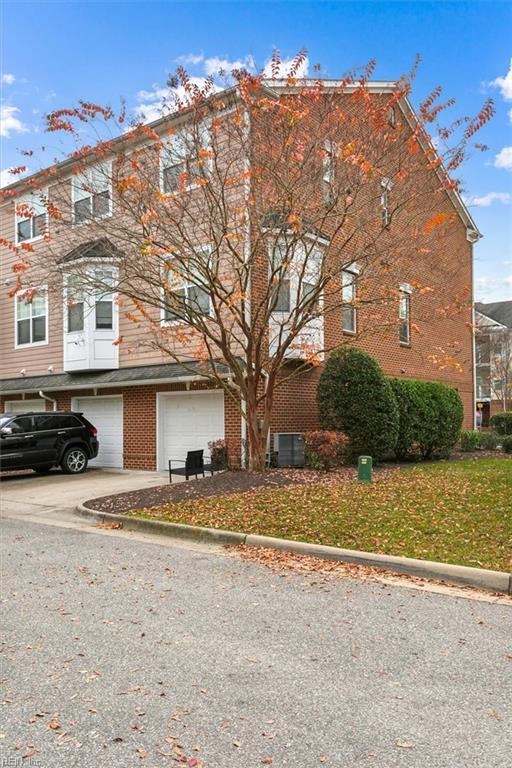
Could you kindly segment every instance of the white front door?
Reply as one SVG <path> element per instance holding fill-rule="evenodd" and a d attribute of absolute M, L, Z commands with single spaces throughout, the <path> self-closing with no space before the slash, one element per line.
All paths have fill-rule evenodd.
<path fill-rule="evenodd" d="M 72 409 L 82 413 L 98 431 L 99 449 L 98 456 L 90 462 L 90 466 L 97 466 L 122 468 L 123 464 L 123 403 L 122 396 L 99 396 L 95 397 L 88 397 L 74 398 L 72 402 Z"/>
<path fill-rule="evenodd" d="M 188 451 L 203 449 L 206 458 L 210 453 L 208 442 L 224 438 L 224 391 L 198 392 L 187 393 L 159 394 L 158 399 L 158 470 L 167 470 L 169 458 L 184 461 Z"/>

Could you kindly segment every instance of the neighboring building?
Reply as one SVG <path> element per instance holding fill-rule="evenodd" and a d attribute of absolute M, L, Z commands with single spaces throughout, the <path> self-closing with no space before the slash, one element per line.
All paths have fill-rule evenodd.
<path fill-rule="evenodd" d="M 489 303 L 475 303 L 475 347 L 476 369 L 476 406 L 482 413 L 482 426 L 488 426 L 490 417 L 497 412 L 512 409 L 512 300 Z"/>
<path fill-rule="evenodd" d="M 1 408 L 5 410 L 50 409 L 55 400 L 59 409 L 77 409 L 98 427 L 101 450 L 96 465 L 137 469 L 165 469 L 168 457 L 182 456 L 187 449 L 206 448 L 208 441 L 227 437 L 240 447 L 243 433 L 239 411 L 231 398 L 202 379 L 199 363 L 195 373 L 178 362 L 170 362 L 162 353 L 137 347 L 137 327 L 122 314 L 115 300 L 115 275 L 112 271 L 112 294 L 100 296 L 77 296 L 70 307 L 63 290 L 53 288 L 29 304 L 6 294 L 13 281 L 12 267 L 14 256 L 8 248 L 0 245 L 1 279 L 0 310 Z M 367 308 L 347 304 L 342 311 L 328 314 L 318 330 L 328 349 L 348 340 L 359 345 L 376 357 L 387 375 L 442 381 L 457 388 L 464 403 L 465 426 L 473 426 L 474 404 L 472 322 L 471 305 L 450 316 L 445 310 L 448 295 L 463 296 L 473 279 L 472 246 L 480 234 L 458 194 L 445 194 L 443 206 L 454 225 L 442 240 L 434 232 L 427 243 L 440 268 L 433 272 L 419 254 L 395 285 L 400 301 L 386 309 L 395 329 L 357 338 L 356 332 L 364 331 Z M 76 189 L 67 162 L 57 167 L 52 179 L 67 196 L 76 226 L 76 245 L 62 256 L 67 260 L 80 259 L 108 272 L 113 244 L 97 236 L 90 218 L 116 215 L 116 194 L 98 182 L 95 194 Z M 310 367 L 275 391 L 271 434 L 308 431 L 317 427 L 316 390 L 321 367 Z M 46 223 L 44 210 L 39 217 L 25 219 L 15 213 L 13 199 L 2 205 L 0 238 L 32 243 L 35 258 L 44 258 L 47 245 L 41 233 Z M 456 350 L 458 366 L 435 366 L 428 358 L 434 350 Z M 346 302 L 354 298 L 355 275 L 341 275 Z M 370 83 L 373 94 L 392 94 L 395 83 Z M 426 179 L 420 200 L 439 187 L 432 172 Z M 174 118 L 169 116 L 150 125 L 162 136 Z M 397 104 L 397 121 L 406 121 L 406 107 Z M 371 276 L 377 286 L 386 280 L 385 264 L 382 273 Z M 382 190 L 382 214 L 386 214 L 388 187 Z M 20 182 L 9 187 L 15 193 L 24 190 Z M 54 235 L 58 241 L 58 224 L 50 222 Z M 415 291 L 415 282 L 433 289 Z M 126 342 L 119 345 L 112 343 L 121 335 Z M 429 317 L 428 323 L 416 319 L 420 315 Z"/>

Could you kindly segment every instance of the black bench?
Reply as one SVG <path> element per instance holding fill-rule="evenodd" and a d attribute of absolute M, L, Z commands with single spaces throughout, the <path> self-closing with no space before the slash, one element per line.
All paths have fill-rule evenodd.
<path fill-rule="evenodd" d="M 201 473 L 204 478 L 206 471 L 209 471 L 213 477 L 214 471 L 212 464 L 205 464 L 204 459 L 204 450 L 188 451 L 185 461 L 181 460 L 169 459 L 169 480 L 172 484 L 172 474 L 181 475 L 185 475 L 186 480 L 189 480 L 190 476 L 195 475 L 196 480 Z M 178 466 L 172 466 L 173 464 Z"/>

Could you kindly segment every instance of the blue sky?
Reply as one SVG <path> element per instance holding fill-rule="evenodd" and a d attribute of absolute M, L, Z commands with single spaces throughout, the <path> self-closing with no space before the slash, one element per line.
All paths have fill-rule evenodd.
<path fill-rule="evenodd" d="M 179 59 L 189 61 L 188 70 L 199 78 L 216 65 L 215 59 L 264 65 L 275 46 L 288 58 L 304 46 L 308 50 L 310 69 L 319 62 L 325 75 L 333 78 L 373 57 L 377 59 L 376 79 L 393 79 L 409 69 L 417 52 L 424 59 L 416 84 L 415 103 L 440 82 L 446 95 L 458 99 L 453 115 L 475 114 L 488 94 L 494 97 L 498 114 L 479 135 L 479 140 L 490 146 L 489 152 L 472 157 L 461 173 L 472 213 L 485 238 L 475 246 L 475 298 L 490 301 L 512 298 L 512 2 L 497 2 L 177 2 L 147 1 L 143 2 L 85 2 L 4 0 L 2 14 L 2 148 L 0 171 L 21 163 L 17 149 L 34 147 L 50 138 L 41 134 L 44 112 L 70 105 L 79 98 L 117 105 L 122 95 L 131 109 L 143 108 L 150 117 L 159 93 Z"/>

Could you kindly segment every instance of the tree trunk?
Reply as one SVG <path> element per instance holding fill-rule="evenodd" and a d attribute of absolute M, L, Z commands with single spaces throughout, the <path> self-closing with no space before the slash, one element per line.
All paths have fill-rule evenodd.
<path fill-rule="evenodd" d="M 259 472 L 265 471 L 265 458 L 268 434 L 269 430 L 269 417 L 267 414 L 268 403 L 265 404 L 265 418 L 261 419 L 258 411 L 257 382 L 248 382 L 246 405 L 247 441 L 248 463 L 248 471 Z"/>

